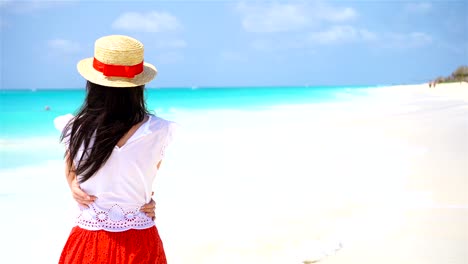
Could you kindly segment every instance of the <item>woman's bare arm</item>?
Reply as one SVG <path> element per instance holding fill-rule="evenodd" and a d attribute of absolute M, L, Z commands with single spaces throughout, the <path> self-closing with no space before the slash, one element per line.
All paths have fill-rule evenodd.
<path fill-rule="evenodd" d="M 67 152 L 65 168 L 65 172 L 66 178 L 74 199 L 77 203 L 84 207 L 87 207 L 97 199 L 97 197 L 92 195 L 88 195 L 87 193 L 82 190 L 77 181 L 77 178 L 73 168 L 71 168 L 68 161 L 69 156 Z M 146 204 L 141 207 L 140 211 L 144 212 L 147 216 L 152 218 L 154 221 L 155 217 L 155 211 L 156 203 L 152 198 L 149 203 Z M 157 166 L 160 166 L 161 162 L 159 162 Z"/>
<path fill-rule="evenodd" d="M 67 182 L 72 193 L 72 195 L 75 201 L 82 206 L 87 207 L 97 199 L 97 197 L 92 195 L 89 195 L 83 191 L 80 187 L 73 167 L 70 167 L 69 157 L 68 153 L 67 153 L 65 161 L 65 173 L 67 181 Z"/>

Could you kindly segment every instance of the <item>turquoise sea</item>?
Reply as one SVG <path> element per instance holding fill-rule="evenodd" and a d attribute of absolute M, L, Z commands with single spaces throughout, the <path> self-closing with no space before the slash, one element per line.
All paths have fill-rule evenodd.
<path fill-rule="evenodd" d="M 339 87 L 330 86 L 326 87 L 259 87 L 251 88 L 247 87 L 239 88 L 182 88 L 146 89 L 147 107 L 157 114 L 164 115 L 176 109 L 193 110 L 214 110 L 219 109 L 258 110 L 277 105 L 307 104 L 348 100 L 353 97 L 366 95 L 365 91 L 371 87 Z M 45 90 L 0 90 L 0 140 L 12 138 L 49 135 L 56 133 L 52 122 L 56 116 L 76 112 L 85 97 L 85 89 Z M 46 110 L 47 106 L 51 110 Z"/>
<path fill-rule="evenodd" d="M 85 98 L 85 89 L 38 89 L 36 90 L 0 90 L 0 168 L 12 168 L 40 163 L 58 157 L 57 151 L 42 149 L 45 141 L 52 143 L 58 142 L 59 133 L 54 129 L 53 120 L 57 116 L 69 113 L 75 113 Z M 245 87 L 213 88 L 172 88 L 146 89 L 147 106 L 149 110 L 158 115 L 170 119 L 180 119 L 178 113 L 182 112 L 187 113 L 197 111 L 201 114 L 211 113 L 221 110 L 235 110 L 256 112 L 282 105 L 298 105 L 350 101 L 367 95 L 367 91 L 376 87 L 343 87 L 329 86 L 317 87 Z"/>

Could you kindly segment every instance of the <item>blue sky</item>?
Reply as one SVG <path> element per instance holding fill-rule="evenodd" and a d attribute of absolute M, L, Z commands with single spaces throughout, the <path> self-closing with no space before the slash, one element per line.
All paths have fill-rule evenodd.
<path fill-rule="evenodd" d="M 84 81 L 76 70 L 76 64 L 80 59 L 93 56 L 94 41 L 103 35 L 122 34 L 138 38 L 145 46 L 145 60 L 158 67 L 159 75 L 147 87 L 309 85 L 374 85 L 424 82 L 441 75 L 449 75 L 457 66 L 468 63 L 468 1 L 372 1 L 368 0 L 354 1 L 88 1 L 38 1 L 0 0 L 1 67 L 0 88 L 79 88 L 84 86 Z"/>

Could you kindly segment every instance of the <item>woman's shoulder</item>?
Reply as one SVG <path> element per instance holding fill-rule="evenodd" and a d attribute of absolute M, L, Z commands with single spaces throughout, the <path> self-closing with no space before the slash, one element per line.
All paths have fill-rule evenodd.
<path fill-rule="evenodd" d="M 177 123 L 173 121 L 165 119 L 155 115 L 152 114 L 148 116 L 150 117 L 149 124 L 150 128 L 153 132 L 156 130 L 163 130 L 172 129 L 177 126 Z"/>
<path fill-rule="evenodd" d="M 150 115 L 149 126 L 149 130 L 153 133 L 162 134 L 166 137 L 171 139 L 176 130 L 177 131 L 179 126 L 176 122 L 159 117 L 155 115 Z"/>
<path fill-rule="evenodd" d="M 62 131 L 65 127 L 74 117 L 72 114 L 64 114 L 66 115 L 61 115 L 56 117 L 54 120 L 54 125 L 57 130 Z"/>

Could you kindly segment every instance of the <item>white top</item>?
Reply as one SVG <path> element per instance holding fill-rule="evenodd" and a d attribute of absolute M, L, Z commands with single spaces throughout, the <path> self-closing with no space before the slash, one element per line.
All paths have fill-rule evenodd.
<path fill-rule="evenodd" d="M 110 157 L 102 167 L 90 178 L 79 186 L 90 195 L 98 197 L 95 202 L 91 204 L 89 208 L 81 208 L 81 212 L 77 219 L 77 225 L 84 229 L 91 230 L 103 230 L 117 232 L 132 229 L 144 229 L 154 226 L 154 221 L 139 210 L 141 206 L 151 201 L 152 184 L 158 171 L 157 165 L 163 158 L 165 149 L 172 139 L 176 124 L 150 114 L 149 119 L 137 129 L 122 147 L 115 146 Z M 55 118 L 54 123 L 56 128 L 61 132 L 73 116 L 70 114 Z M 79 149 L 78 158 L 80 158 L 83 149 Z"/>

